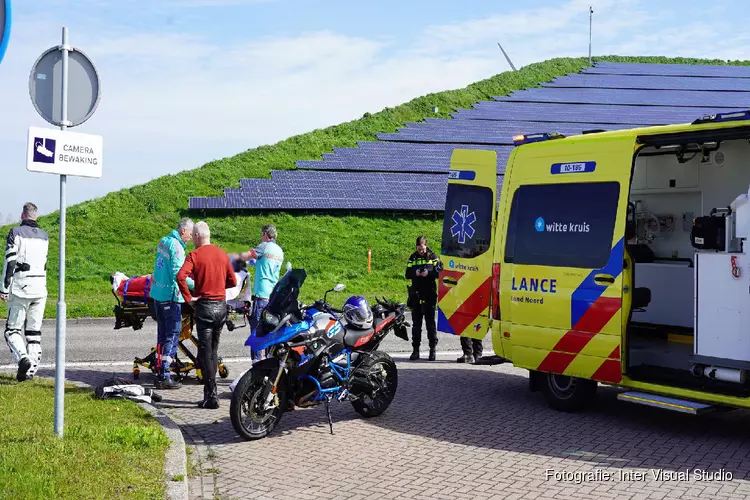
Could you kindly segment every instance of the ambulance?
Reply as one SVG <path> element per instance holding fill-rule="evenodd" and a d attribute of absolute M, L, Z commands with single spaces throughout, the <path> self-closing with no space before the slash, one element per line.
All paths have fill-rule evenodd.
<path fill-rule="evenodd" d="M 516 137 L 503 175 L 499 175 L 495 151 L 455 149 L 451 156 L 440 254 L 444 267 L 438 282 L 438 331 L 479 339 L 491 332 L 493 353 L 478 362 L 507 363 L 528 370 L 531 391 L 541 391 L 550 406 L 561 411 L 580 411 L 594 400 L 599 383 L 619 387 L 617 399 L 693 414 L 713 409 L 750 408 L 750 126 L 750 111 L 699 117 L 692 123 L 614 131 L 592 131 L 569 137 L 549 131 Z"/>

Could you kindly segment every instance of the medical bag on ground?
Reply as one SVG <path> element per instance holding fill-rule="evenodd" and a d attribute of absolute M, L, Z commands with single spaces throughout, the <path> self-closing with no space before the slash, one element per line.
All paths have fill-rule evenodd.
<path fill-rule="evenodd" d="M 726 214 L 713 214 L 713 210 L 711 215 L 698 217 L 694 220 L 690 235 L 691 244 L 694 248 L 702 250 L 712 250 L 725 251 Z"/>

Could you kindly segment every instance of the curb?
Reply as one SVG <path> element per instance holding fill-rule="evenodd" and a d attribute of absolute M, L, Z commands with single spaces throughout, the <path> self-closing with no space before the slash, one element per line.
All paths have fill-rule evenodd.
<path fill-rule="evenodd" d="M 144 402 L 140 402 L 139 405 L 151 414 L 159 422 L 170 441 L 170 446 L 166 454 L 165 471 L 166 498 L 170 500 L 188 500 L 188 485 L 187 480 L 188 476 L 187 463 L 186 444 L 182 432 L 177 424 L 167 413 L 160 409 Z M 177 475 L 181 475 L 182 479 L 178 481 L 171 479 Z"/>
<path fill-rule="evenodd" d="M 166 498 L 170 500 L 188 500 L 189 496 L 187 479 L 188 479 L 186 444 L 180 428 L 169 415 L 162 410 L 148 403 L 133 401 L 139 406 L 150 413 L 159 423 L 170 441 L 170 445 L 167 451 L 164 471 L 165 475 L 164 479 Z M 93 391 L 92 386 L 83 382 L 66 380 L 66 383 L 70 383 L 78 387 L 85 388 Z M 182 480 L 178 481 L 171 480 L 175 475 L 182 475 Z"/>

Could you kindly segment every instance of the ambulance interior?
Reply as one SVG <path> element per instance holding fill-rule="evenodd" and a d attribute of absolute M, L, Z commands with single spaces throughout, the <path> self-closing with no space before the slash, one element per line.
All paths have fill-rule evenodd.
<path fill-rule="evenodd" d="M 650 145 L 640 150 L 635 159 L 630 193 L 623 286 L 627 286 L 632 300 L 624 353 L 627 373 L 632 379 L 736 395 L 750 395 L 750 377 L 746 377 L 746 370 L 750 370 L 750 244 L 746 239 L 750 232 L 750 204 L 747 199 L 750 188 L 750 138 L 713 140 L 709 137 L 698 138 L 695 142 Z"/>

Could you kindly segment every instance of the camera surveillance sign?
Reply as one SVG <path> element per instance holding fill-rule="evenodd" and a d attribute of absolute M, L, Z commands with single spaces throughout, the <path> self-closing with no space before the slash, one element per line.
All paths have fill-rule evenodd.
<path fill-rule="evenodd" d="M 102 136 L 35 127 L 30 127 L 28 135 L 27 158 L 27 171 L 65 175 L 100 178 L 102 174 L 103 148 L 103 140 Z"/>

